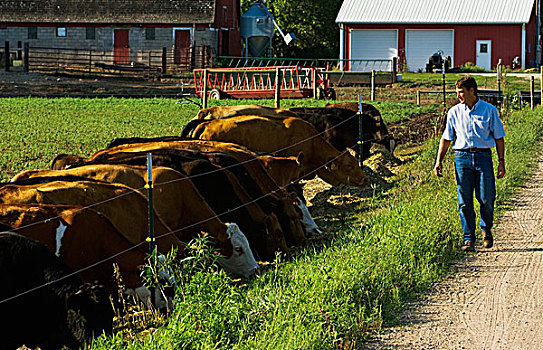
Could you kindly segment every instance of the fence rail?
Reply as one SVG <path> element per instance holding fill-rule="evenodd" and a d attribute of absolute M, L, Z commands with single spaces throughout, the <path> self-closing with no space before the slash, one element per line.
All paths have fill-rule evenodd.
<path fill-rule="evenodd" d="M 368 72 L 374 71 L 383 72 L 391 72 L 395 69 L 394 65 L 396 64 L 394 59 L 374 59 L 370 60 L 364 59 L 314 59 L 292 58 L 276 58 L 254 57 L 217 56 L 217 67 L 224 68 L 258 67 L 281 66 L 300 66 L 323 67 L 329 70 Z"/>

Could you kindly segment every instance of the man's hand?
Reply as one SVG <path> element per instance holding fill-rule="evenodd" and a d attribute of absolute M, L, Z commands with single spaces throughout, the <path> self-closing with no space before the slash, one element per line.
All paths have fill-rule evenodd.
<path fill-rule="evenodd" d="M 505 167 L 505 162 L 504 160 L 500 160 L 498 164 L 497 171 L 497 179 L 500 179 L 504 177 L 506 172 Z"/>
<path fill-rule="evenodd" d="M 434 167 L 434 172 L 436 176 L 441 177 L 442 177 L 442 166 L 441 162 L 436 162 L 435 166 Z"/>
<path fill-rule="evenodd" d="M 442 138 L 440 141 L 440 143 L 435 165 L 433 170 L 434 170 L 435 175 L 439 177 L 442 177 L 442 162 L 448 149 L 451 142 L 450 140 L 446 140 Z"/>

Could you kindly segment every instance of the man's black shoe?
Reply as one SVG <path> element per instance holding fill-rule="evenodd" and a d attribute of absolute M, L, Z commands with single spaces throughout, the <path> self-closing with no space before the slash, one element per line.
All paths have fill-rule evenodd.
<path fill-rule="evenodd" d="M 482 233 L 483 239 L 483 247 L 486 248 L 492 248 L 493 244 L 493 237 L 491 231 L 484 231 L 483 229 Z"/>
<path fill-rule="evenodd" d="M 461 247 L 462 251 L 467 252 L 474 252 L 475 250 L 475 246 L 474 242 L 470 241 L 471 240 L 466 240 L 465 242 L 464 240 L 464 245 Z"/>

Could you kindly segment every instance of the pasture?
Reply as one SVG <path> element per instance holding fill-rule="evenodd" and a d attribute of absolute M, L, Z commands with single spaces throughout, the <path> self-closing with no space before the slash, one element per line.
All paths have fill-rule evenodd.
<path fill-rule="evenodd" d="M 380 329 L 383 322 L 394 322 L 395 315 L 406 299 L 416 295 L 449 271 L 449 262 L 459 255 L 460 229 L 457 220 L 453 163 L 449 152 L 442 179 L 433 178 L 431 171 L 437 150 L 437 140 L 422 141 L 408 136 L 421 130 L 401 128 L 419 116 L 435 113 L 439 105 L 417 107 L 411 102 L 376 103 L 386 123 L 395 123 L 395 131 L 409 133 L 393 158 L 379 152 L 366 161 L 366 170 L 375 176 L 367 191 L 358 192 L 345 186 L 317 193 L 312 198 L 316 204 L 310 208 L 319 224 L 327 233 L 319 239 L 311 241 L 290 259 L 278 257 L 255 277 L 245 281 L 234 280 L 223 272 L 210 269 L 192 274 L 177 295 L 175 308 L 168 320 L 143 333 L 120 332 L 113 336 L 95 339 L 91 349 L 174 349 L 185 348 L 208 349 L 352 349 L 362 347 L 364 339 Z M 25 169 L 47 168 L 53 156 L 61 152 L 88 156 L 116 137 L 179 135 L 181 128 L 198 112 L 198 107 L 190 104 L 176 104 L 174 99 L 57 99 L 14 98 L 0 100 L 0 172 L 3 182 Z M 507 207 L 507 200 L 530 174 L 536 153 L 540 152 L 543 127 L 543 111 L 516 111 L 505 118 L 508 174 L 498 185 L 498 207 L 501 212 Z M 324 105 L 312 100 L 284 100 L 281 107 Z M 271 101 L 236 101 L 240 104 L 253 103 L 271 105 Z"/>

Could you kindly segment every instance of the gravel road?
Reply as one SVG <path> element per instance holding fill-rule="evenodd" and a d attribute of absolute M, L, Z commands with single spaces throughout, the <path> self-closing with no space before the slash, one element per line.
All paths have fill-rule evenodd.
<path fill-rule="evenodd" d="M 410 303 L 401 317 L 399 326 L 388 328 L 372 342 L 366 344 L 369 349 L 543 349 L 543 157 L 540 157 L 536 172 L 512 203 L 512 210 L 506 213 L 495 228 L 495 244 L 493 248 L 486 250 L 479 245 L 477 253 L 468 255 L 454 266 L 459 271 L 443 282 L 434 286 L 426 296 Z"/>

